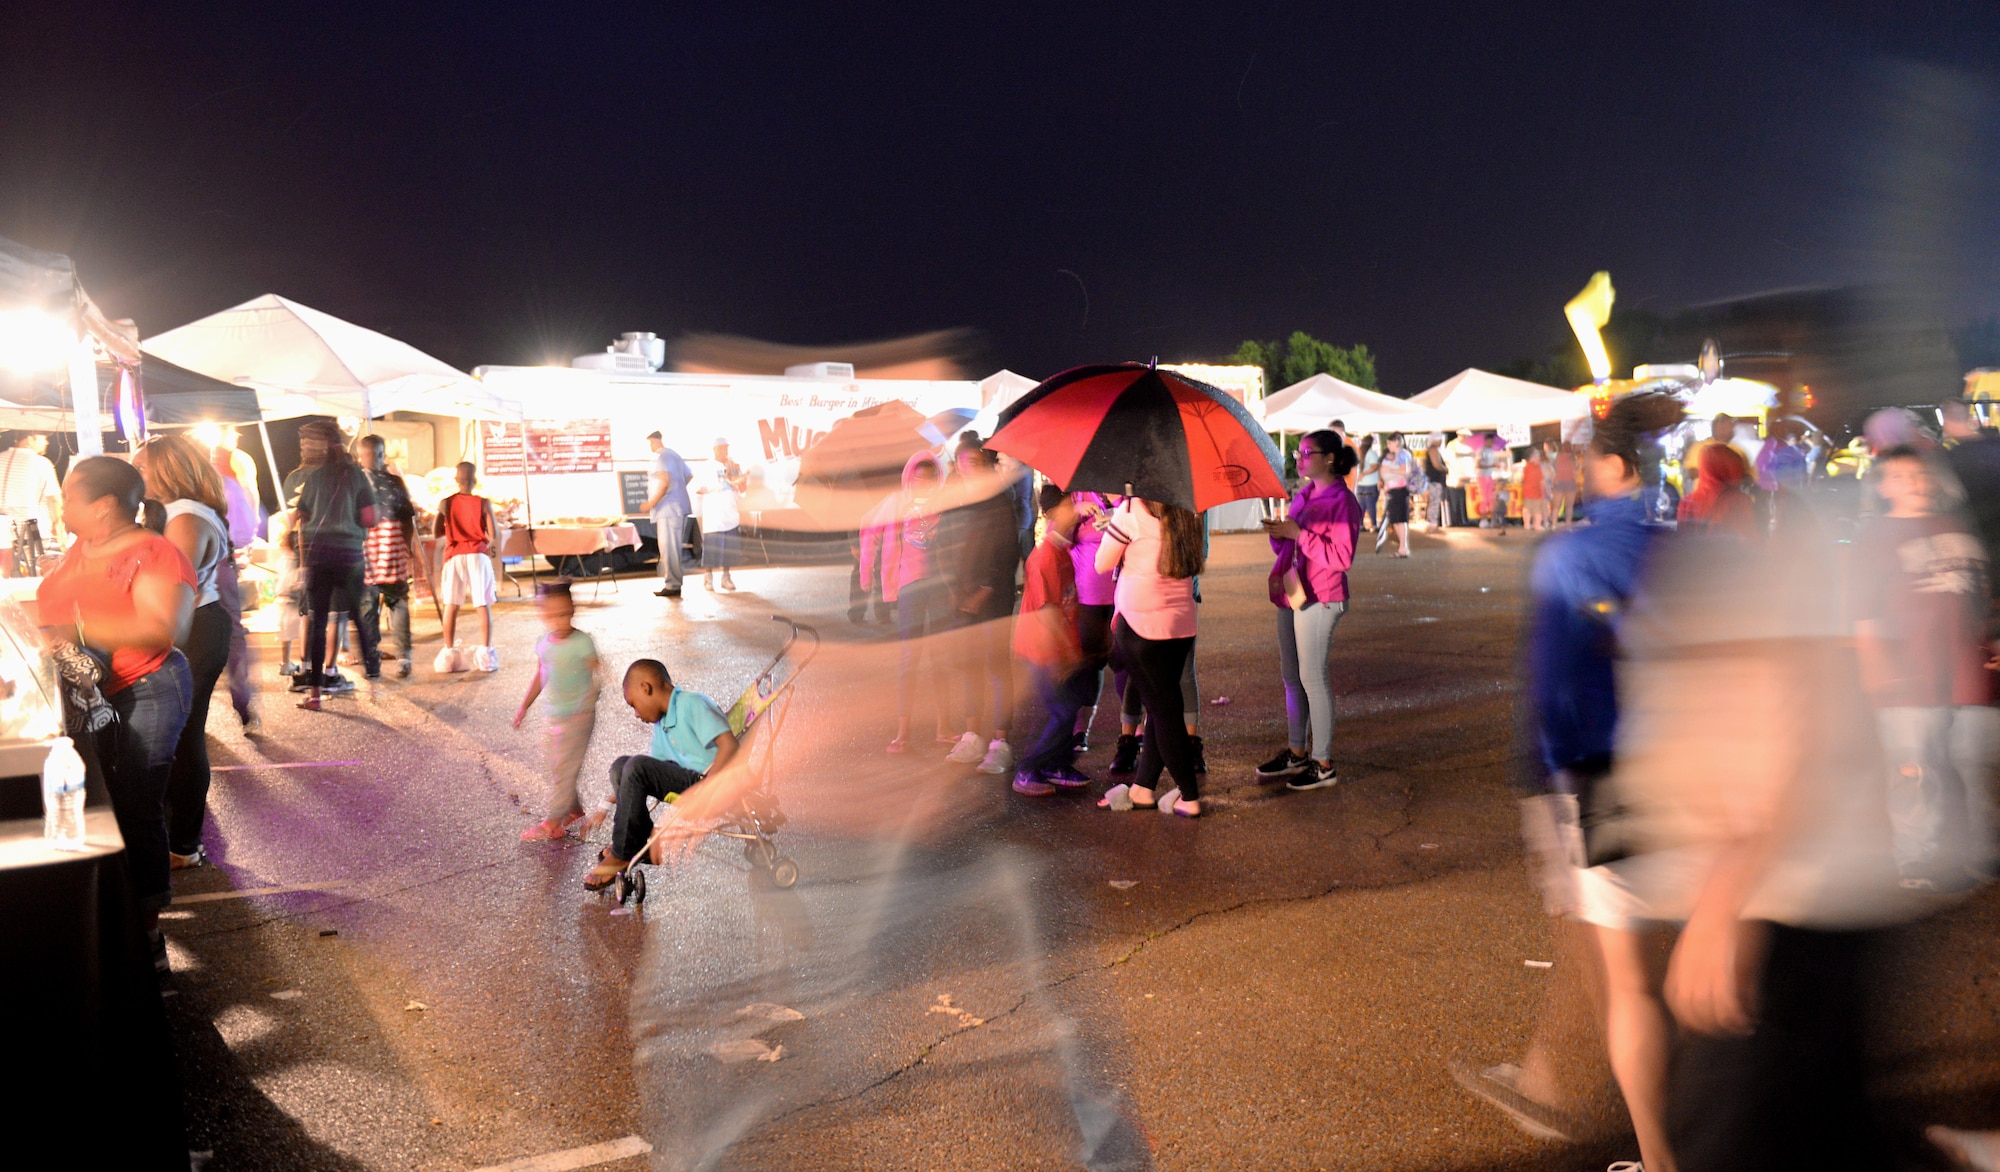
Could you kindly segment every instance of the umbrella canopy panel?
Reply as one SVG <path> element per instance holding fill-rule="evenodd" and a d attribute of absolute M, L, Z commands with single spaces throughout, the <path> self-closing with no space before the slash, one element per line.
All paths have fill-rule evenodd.
<path fill-rule="evenodd" d="M 1071 491 L 1126 492 L 1200 512 L 1231 500 L 1284 496 L 1281 455 L 1250 412 L 1228 394 L 1180 374 L 1136 364 L 1082 367 L 1052 378 L 1001 413 L 999 428 L 987 446 L 1015 457 Z"/>

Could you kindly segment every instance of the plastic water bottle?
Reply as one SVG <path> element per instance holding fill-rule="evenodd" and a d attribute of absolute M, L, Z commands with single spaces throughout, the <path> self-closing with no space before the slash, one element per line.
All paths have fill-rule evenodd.
<path fill-rule="evenodd" d="M 69 738 L 60 736 L 53 741 L 41 772 L 45 812 L 45 837 L 57 850 L 82 850 L 85 846 L 85 806 L 86 766 Z"/>

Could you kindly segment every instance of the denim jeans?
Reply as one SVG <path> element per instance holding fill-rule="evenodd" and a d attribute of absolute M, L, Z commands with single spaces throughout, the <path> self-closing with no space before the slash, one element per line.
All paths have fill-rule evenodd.
<path fill-rule="evenodd" d="M 363 629 L 376 634 L 379 658 L 381 615 L 386 608 L 389 618 L 389 625 L 395 636 L 402 663 L 407 665 L 413 660 L 410 625 L 410 582 L 376 584 L 364 586 L 360 601 L 358 621 Z"/>
<path fill-rule="evenodd" d="M 1018 762 L 1018 771 L 1038 773 L 1073 767 L 1075 759 L 1074 728 L 1078 713 L 1092 702 L 1101 677 L 1100 667 L 1093 664 L 1062 675 L 1041 665 L 1029 665 L 1034 684 L 1047 718 L 1038 735 Z"/>
<path fill-rule="evenodd" d="M 684 574 L 684 542 L 686 538 L 686 511 L 680 507 L 663 505 L 652 513 L 659 553 L 659 565 L 664 589 L 674 591 L 682 590 Z"/>
<path fill-rule="evenodd" d="M 1362 515 L 1371 528 L 1376 524 L 1377 508 L 1381 493 L 1378 486 L 1364 485 L 1359 488 L 1357 493 Z"/>
<path fill-rule="evenodd" d="M 732 528 L 703 533 L 703 570 L 730 570 L 737 563 L 736 546 L 739 539 L 739 528 Z"/>
<path fill-rule="evenodd" d="M 2000 709 L 1982 706 L 1924 708 L 1906 707 L 1878 709 L 1878 728 L 1888 772 L 1888 801 L 1896 863 L 1901 867 L 1948 869 L 1989 867 L 1995 856 L 1992 789 L 1996 761 L 2000 759 Z"/>
<path fill-rule="evenodd" d="M 669 795 L 683 792 L 700 780 L 702 776 L 676 763 L 641 754 L 616 758 L 610 766 L 610 780 L 617 799 L 612 849 L 612 855 L 628 862 L 645 849 L 653 827 L 648 807 L 648 798 L 664 800 Z"/>
<path fill-rule="evenodd" d="M 1315 761 L 1330 761 L 1335 719 L 1335 703 L 1330 683 L 1329 654 L 1335 630 L 1346 609 L 1346 602 L 1314 603 L 1301 610 L 1278 608 L 1277 630 L 1281 677 L 1285 692 L 1289 747 L 1295 752 L 1306 753 L 1308 732 L 1311 739 L 1310 752 Z"/>
<path fill-rule="evenodd" d="M 160 667 L 107 699 L 119 717 L 99 734 L 98 754 L 120 832 L 126 843 L 134 890 L 143 908 L 158 909 L 170 902 L 166 799 L 173 758 L 192 700 L 192 681 L 187 659 L 179 649 L 172 649 Z"/>

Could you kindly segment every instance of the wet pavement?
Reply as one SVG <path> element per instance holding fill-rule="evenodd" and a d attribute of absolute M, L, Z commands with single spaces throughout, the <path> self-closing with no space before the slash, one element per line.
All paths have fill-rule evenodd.
<path fill-rule="evenodd" d="M 846 573 L 830 569 L 744 570 L 736 593 L 661 600 L 637 577 L 578 609 L 609 670 L 583 783 L 587 804 L 605 792 L 609 760 L 646 742 L 615 686 L 624 663 L 646 654 L 727 705 L 783 642 L 775 611 L 818 625 L 825 643 L 784 709 L 750 734 L 751 762 L 792 818 L 777 837 L 803 876 L 792 890 L 776 889 L 732 841 L 710 838 L 679 864 L 654 868 L 643 908 L 622 908 L 579 889 L 600 843 L 521 844 L 516 835 L 543 812 L 539 713 L 512 729 L 539 625 L 529 603 L 502 592 L 497 674 L 436 676 L 437 620 L 419 614 L 416 671 L 305 714 L 292 709 L 267 646 L 258 669 L 267 735 L 247 741 L 224 704 L 212 714 L 211 869 L 176 874 L 169 986 L 194 1147 L 215 1152 L 210 1169 L 424 1169 L 543 1168 L 1596 1168 L 1637 1151 L 1614 1133 L 1574 1146 L 1531 1140 L 1452 1085 L 1446 1062 L 1514 1058 L 1550 981 L 1550 934 L 1524 876 L 1506 768 L 1512 725 L 1515 637 L 1528 539 L 1467 531 L 1417 539 L 1410 561 L 1362 556 L 1335 647 L 1340 787 L 1300 795 L 1255 780 L 1252 767 L 1283 743 L 1263 540 L 1222 536 L 1204 586 L 1198 659 L 1210 773 L 1201 820 L 1095 810 L 1090 792 L 1024 799 L 998 778 L 945 762 L 922 717 L 910 752 L 892 757 L 896 641 L 846 620 Z M 1907 933 L 1897 989 L 1908 994 L 1884 1091 L 1915 1117 L 1989 1126 L 2000 1077 L 2000 901 L 1988 893 Z M 1101 777 L 1114 729 L 1107 706 L 1083 767 Z"/>

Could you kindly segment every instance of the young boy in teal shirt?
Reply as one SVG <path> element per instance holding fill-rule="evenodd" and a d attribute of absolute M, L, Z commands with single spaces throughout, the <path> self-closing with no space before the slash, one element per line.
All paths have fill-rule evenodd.
<path fill-rule="evenodd" d="M 584 887 L 594 891 L 609 885 L 634 857 L 646 849 L 653 829 L 647 799 L 664 800 L 685 790 L 726 765 L 738 750 L 738 741 L 720 707 L 706 695 L 674 686 L 666 667 L 654 659 L 639 659 L 628 667 L 623 684 L 625 700 L 639 719 L 653 727 L 651 743 L 647 754 L 618 757 L 610 767 L 612 786 L 618 797 L 612 849 L 586 877 Z"/>

